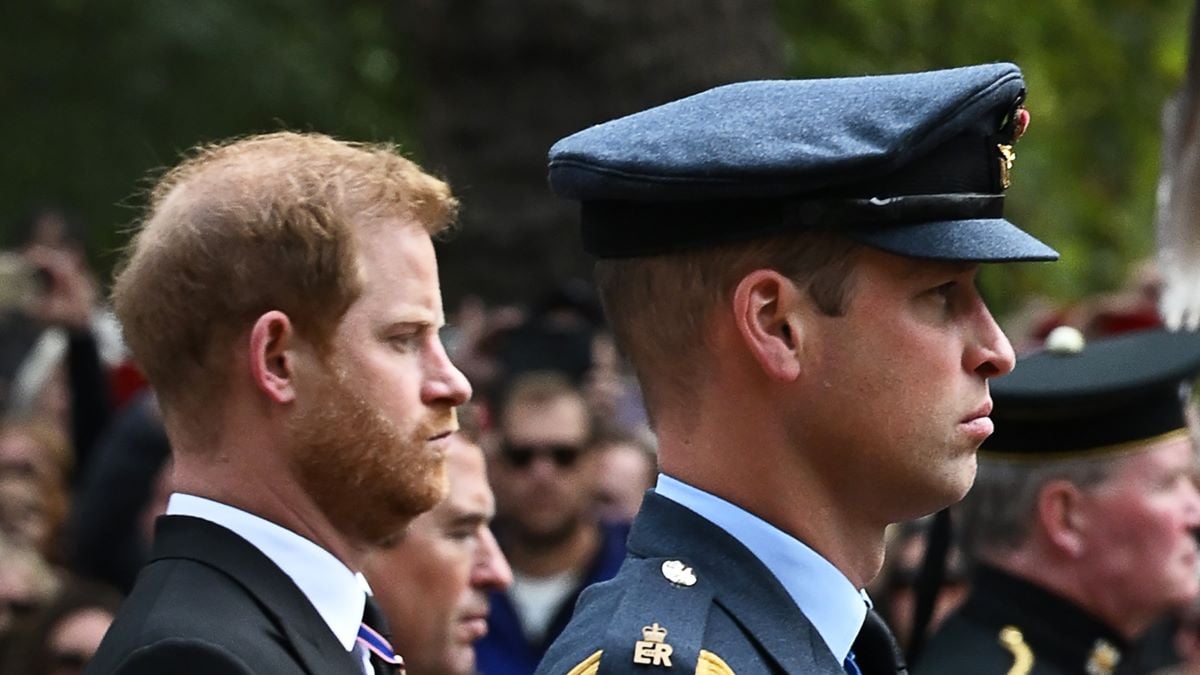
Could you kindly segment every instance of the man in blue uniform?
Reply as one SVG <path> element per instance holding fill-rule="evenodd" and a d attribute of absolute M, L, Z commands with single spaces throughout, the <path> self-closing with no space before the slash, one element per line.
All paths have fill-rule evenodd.
<path fill-rule="evenodd" d="M 559 142 L 550 151 L 550 181 L 560 195 L 580 201 L 584 244 L 598 258 L 597 282 L 618 341 L 636 370 L 658 438 L 662 474 L 636 517 L 624 566 L 613 580 L 584 592 L 571 623 L 543 660 L 538 672 L 903 673 L 890 636 L 861 590 L 880 568 L 887 524 L 934 511 L 963 497 L 974 477 L 976 448 L 992 432 L 988 379 L 1012 370 L 1014 353 L 974 287 L 979 263 L 1055 259 L 1058 254 L 1001 217 L 1015 141 L 1028 123 L 1021 73 L 1009 63 L 936 72 L 830 80 L 750 82 L 725 86 L 579 132 Z"/>
<path fill-rule="evenodd" d="M 1181 388 L 1189 388 L 1200 369 L 1200 336 L 1193 333 L 1139 332 L 1084 345 L 1082 338 L 1064 339 L 1061 327 L 1047 349 L 1022 359 L 1015 374 L 998 380 L 993 388 L 997 432 L 981 448 L 979 478 L 963 505 L 963 532 L 967 550 L 975 561 L 971 594 L 930 643 L 914 672 L 924 674 L 1110 675 L 1115 672 L 1149 672 L 1130 661 L 1130 645 L 1170 609 L 1185 606 L 1200 593 L 1195 532 L 1200 525 L 1200 497 L 1194 483 L 1194 449 L 1185 420 Z"/>

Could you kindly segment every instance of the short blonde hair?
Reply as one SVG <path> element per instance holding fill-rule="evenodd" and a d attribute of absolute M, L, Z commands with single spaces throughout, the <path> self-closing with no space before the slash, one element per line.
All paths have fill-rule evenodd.
<path fill-rule="evenodd" d="M 843 237 L 823 231 L 809 231 L 751 240 L 741 243 L 653 257 L 599 260 L 596 265 L 596 283 L 616 342 L 637 373 L 652 425 L 657 411 L 667 399 L 686 395 L 697 388 L 702 371 L 706 326 L 715 307 L 727 303 L 740 280 L 756 269 L 773 269 L 804 286 L 820 310 L 833 317 L 843 314 L 850 291 L 857 244 Z"/>
<path fill-rule="evenodd" d="M 353 232 L 364 223 L 396 218 L 425 228 L 432 236 L 450 225 L 458 207 L 447 185 L 400 155 L 393 145 L 343 142 L 321 134 L 282 132 L 233 140 L 199 148 L 155 184 L 140 231 L 133 237 L 114 284 L 113 303 L 134 358 L 156 390 L 165 408 L 201 409 L 228 384 L 222 363 L 235 338 L 267 310 L 286 312 L 299 334 L 324 350 L 342 316 L 362 291 Z"/>

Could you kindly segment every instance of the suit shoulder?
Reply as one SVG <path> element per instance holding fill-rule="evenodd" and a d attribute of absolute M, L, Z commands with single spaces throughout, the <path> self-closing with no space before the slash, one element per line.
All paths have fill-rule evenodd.
<path fill-rule="evenodd" d="M 232 675 L 255 675 L 251 667 L 232 653 L 218 645 L 202 640 L 187 638 L 169 638 L 139 647 L 128 654 L 122 661 L 110 669 L 97 666 L 88 668 L 85 675 L 131 675 L 171 673 L 182 675 L 221 673 Z"/>
<path fill-rule="evenodd" d="M 166 655 L 184 653 L 190 658 L 194 654 L 202 662 L 223 656 L 243 664 L 250 663 L 247 672 L 253 672 L 260 661 L 286 663 L 294 660 L 283 645 L 285 641 L 279 629 L 263 609 L 244 589 L 220 572 L 186 559 L 153 562 L 144 569 L 131 593 L 116 616 L 97 653 L 96 660 L 103 668 L 94 672 L 154 672 L 149 670 L 123 670 L 127 668 L 141 668 L 144 662 L 157 663 Z M 223 670 L 210 670 L 206 672 L 227 672 Z"/>
<path fill-rule="evenodd" d="M 656 666 L 669 668 L 675 672 L 693 672 L 717 675 L 732 673 L 722 657 L 705 646 L 706 630 L 714 605 L 711 587 L 697 579 L 692 570 L 679 561 L 666 558 L 629 558 L 612 580 L 591 586 L 581 595 L 570 623 L 551 647 L 538 669 L 538 675 L 605 675 L 621 673 L 644 673 L 646 668 Z"/>

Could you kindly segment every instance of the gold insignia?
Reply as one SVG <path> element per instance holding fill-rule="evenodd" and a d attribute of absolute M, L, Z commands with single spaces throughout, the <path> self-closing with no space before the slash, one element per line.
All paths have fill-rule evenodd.
<path fill-rule="evenodd" d="M 636 642 L 634 649 L 633 662 L 637 664 L 672 667 L 670 658 L 674 648 L 664 642 L 668 631 L 656 622 L 649 626 L 642 627 L 643 639 Z"/>
<path fill-rule="evenodd" d="M 1023 635 L 1019 629 L 1013 626 L 1007 626 L 1001 630 L 999 637 L 1000 643 L 1011 652 L 1014 658 L 1014 663 L 1006 675 L 1027 675 L 1032 670 L 1034 659 L 1032 652 L 1024 642 Z"/>
<path fill-rule="evenodd" d="M 696 675 L 736 675 L 730 667 L 725 661 L 715 654 L 707 650 L 701 649 L 697 662 Z"/>
<path fill-rule="evenodd" d="M 1101 638 L 1096 640 L 1087 662 L 1086 671 L 1088 675 L 1112 675 L 1121 657 L 1120 651 L 1111 643 Z"/>
<path fill-rule="evenodd" d="M 1000 144 L 997 146 L 1000 153 L 999 161 L 1001 184 L 1003 189 L 1008 189 L 1011 184 L 1010 173 L 1017 155 L 1010 144 Z"/>
<path fill-rule="evenodd" d="M 692 586 L 698 581 L 692 568 L 684 565 L 684 563 L 678 560 L 670 560 L 663 563 L 661 569 L 662 573 L 667 580 L 676 585 L 688 587 Z"/>
<path fill-rule="evenodd" d="M 602 654 L 602 650 L 598 650 L 592 654 L 586 659 L 567 672 L 567 675 L 595 675 L 597 674 Z"/>

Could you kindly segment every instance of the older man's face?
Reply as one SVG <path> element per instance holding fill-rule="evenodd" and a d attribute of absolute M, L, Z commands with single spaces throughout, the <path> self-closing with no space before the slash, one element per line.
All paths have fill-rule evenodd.
<path fill-rule="evenodd" d="M 368 563 L 367 574 L 375 596 L 390 623 L 397 653 L 404 657 L 409 672 L 448 675 L 471 675 L 475 669 L 474 643 L 487 633 L 488 593 L 511 584 L 511 571 L 488 527 L 495 507 L 487 479 L 481 450 L 455 434 L 448 452 L 446 465 L 450 488 L 446 499 L 429 512 L 415 519 L 404 538 L 393 548 L 377 553 Z"/>
<path fill-rule="evenodd" d="M 1154 615 L 1194 600 L 1200 592 L 1197 545 L 1194 533 L 1200 525 L 1200 498 L 1194 482 L 1193 449 L 1189 438 L 1182 437 L 1157 443 L 1148 450 L 1127 456 L 1103 484 L 1084 493 L 1082 519 L 1087 548 L 1083 554 L 1096 587 L 1105 589 L 1106 615 Z"/>

